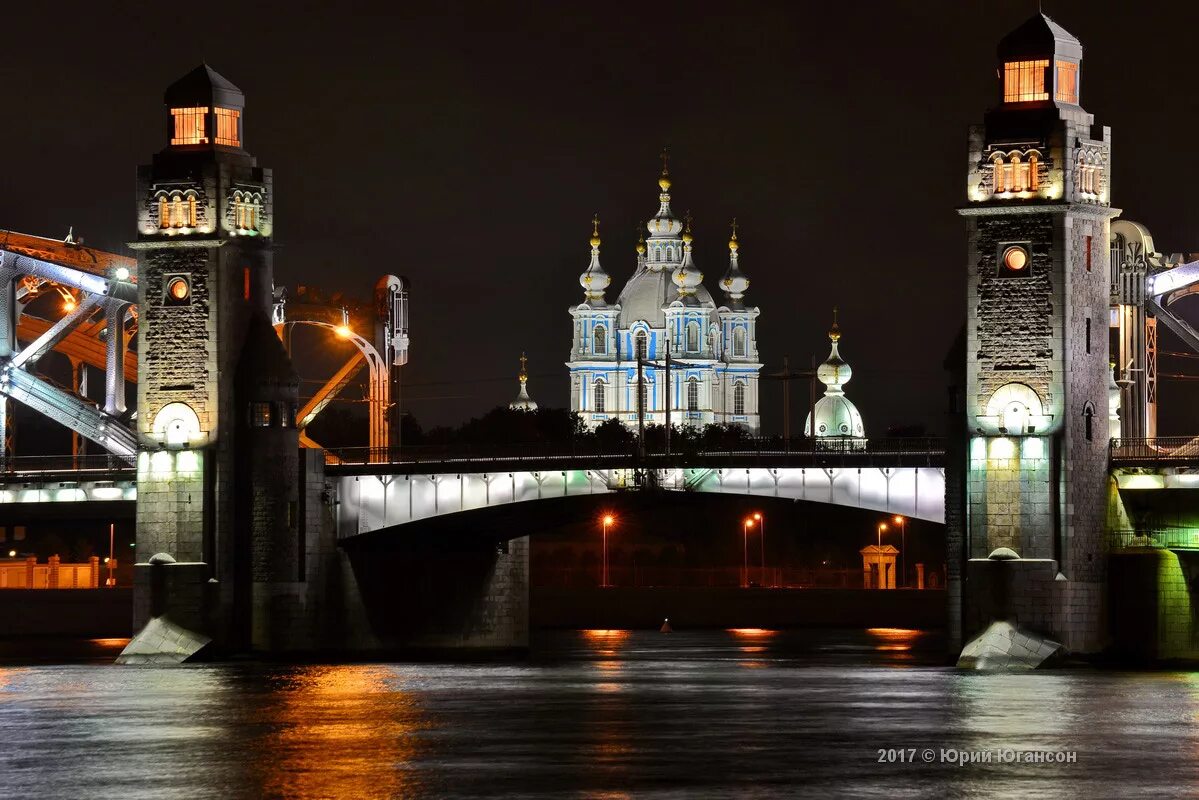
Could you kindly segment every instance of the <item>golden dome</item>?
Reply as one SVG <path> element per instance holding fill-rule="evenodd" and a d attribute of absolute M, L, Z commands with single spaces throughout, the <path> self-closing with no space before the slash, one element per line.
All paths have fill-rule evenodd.
<path fill-rule="evenodd" d="M 639 236 L 636 246 L 636 252 L 640 255 L 645 255 L 647 249 L 645 244 L 644 231 L 642 230 Z M 644 228 L 644 225 L 639 225 L 639 228 Z"/>
<path fill-rule="evenodd" d="M 739 250 L 739 245 L 737 237 L 737 225 L 736 218 L 733 218 L 731 225 L 732 233 L 728 245 L 731 252 L 735 253 Z"/>
<path fill-rule="evenodd" d="M 601 239 L 599 235 L 599 218 L 597 213 L 593 218 L 593 232 L 590 241 L 591 248 L 598 248 L 601 243 Z"/>
<path fill-rule="evenodd" d="M 685 215 L 685 226 L 681 236 L 682 241 L 687 244 L 690 244 L 693 240 L 691 229 L 691 224 L 692 220 L 689 210 Z"/>

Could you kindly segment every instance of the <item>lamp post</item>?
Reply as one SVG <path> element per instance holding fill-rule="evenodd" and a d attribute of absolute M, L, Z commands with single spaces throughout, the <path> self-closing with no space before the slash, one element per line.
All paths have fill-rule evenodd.
<path fill-rule="evenodd" d="M 754 521 L 752 517 L 748 517 L 743 520 L 743 558 L 742 581 L 742 588 L 748 588 L 748 547 L 747 542 L 749 529 L 753 527 Z"/>
<path fill-rule="evenodd" d="M 885 581 L 882 561 L 881 538 L 882 532 L 888 528 L 886 522 L 879 522 L 877 531 L 876 566 L 877 584 L 876 588 L 881 589 L 885 588 Z"/>
<path fill-rule="evenodd" d="M 115 554 L 114 553 L 114 533 L 115 523 L 110 523 L 110 541 L 109 558 L 107 559 L 108 575 L 106 586 L 110 588 L 115 587 L 116 584 L 113 572 Z"/>
<path fill-rule="evenodd" d="M 614 523 L 614 518 L 611 514 L 607 514 L 602 517 L 603 542 L 602 561 L 601 588 L 610 588 L 607 540 L 609 528 Z"/>
<path fill-rule="evenodd" d="M 753 517 L 754 521 L 760 525 L 759 531 L 760 543 L 760 572 L 761 576 L 760 585 L 765 587 L 766 581 L 766 568 L 764 544 L 765 532 L 765 522 L 764 515 L 760 512 L 754 512 Z"/>
<path fill-rule="evenodd" d="M 901 568 L 901 577 L 900 588 L 905 588 L 907 575 L 906 572 L 906 518 L 899 515 L 894 515 L 893 521 L 900 526 L 901 534 L 901 550 L 900 554 Z"/>

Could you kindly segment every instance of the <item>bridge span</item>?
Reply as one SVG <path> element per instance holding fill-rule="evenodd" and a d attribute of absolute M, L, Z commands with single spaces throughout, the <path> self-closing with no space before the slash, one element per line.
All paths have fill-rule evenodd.
<path fill-rule="evenodd" d="M 944 449 L 937 440 L 893 440 L 814 447 L 806 442 L 795 449 L 775 442 L 751 442 L 734 449 L 639 455 L 635 451 L 574 453 L 567 448 L 502 449 L 461 451 L 407 449 L 397 457 L 385 457 L 365 449 L 333 452 L 326 470 L 337 504 L 338 539 L 345 539 L 427 519 L 515 503 L 606 494 L 641 489 L 786 498 L 896 514 L 943 524 L 945 517 Z"/>

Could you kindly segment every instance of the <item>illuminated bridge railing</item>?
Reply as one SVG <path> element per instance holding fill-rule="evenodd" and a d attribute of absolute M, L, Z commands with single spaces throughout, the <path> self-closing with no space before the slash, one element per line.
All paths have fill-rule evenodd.
<path fill-rule="evenodd" d="M 1157 528 L 1141 530 L 1117 530 L 1109 532 L 1109 545 L 1111 549 L 1149 548 L 1199 550 L 1199 528 Z"/>
<path fill-rule="evenodd" d="M 135 468 L 128 460 L 111 454 L 76 455 L 37 455 L 11 456 L 0 458 L 0 480 L 19 480 L 25 476 L 36 478 L 51 475 L 76 475 L 81 476 L 92 475 L 135 476 Z"/>
<path fill-rule="evenodd" d="M 398 471 L 415 468 L 424 471 L 464 471 L 515 467 L 552 469 L 569 466 L 573 468 L 684 467 L 761 466 L 829 467 L 910 467 L 943 466 L 945 454 L 944 440 L 922 437 L 840 442 L 813 442 L 807 439 L 784 440 L 780 438 L 749 439 L 721 445 L 686 442 L 673 446 L 668 454 L 664 445 L 648 446 L 644 455 L 640 455 L 636 446 L 622 443 L 611 445 L 586 441 L 558 444 L 548 443 L 485 445 L 409 446 L 395 449 L 345 448 L 327 451 L 327 460 L 332 472 L 359 470 L 365 466 L 385 466 Z"/>
<path fill-rule="evenodd" d="M 1112 466 L 1199 466 L 1199 437 L 1191 436 L 1171 436 L 1165 437 L 1126 439 L 1112 439 L 1110 445 L 1110 461 Z"/>

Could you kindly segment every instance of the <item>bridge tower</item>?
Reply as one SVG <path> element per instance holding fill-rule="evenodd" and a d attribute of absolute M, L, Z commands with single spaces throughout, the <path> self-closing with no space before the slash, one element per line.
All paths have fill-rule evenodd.
<path fill-rule="evenodd" d="M 254 612 L 272 586 L 303 579 L 304 544 L 299 492 L 301 468 L 295 419 L 298 379 L 271 325 L 273 200 L 272 174 L 244 149 L 244 97 L 240 89 L 203 64 L 165 90 L 167 145 L 137 172 L 137 231 L 139 325 L 137 562 L 135 631 L 152 618 L 166 614 L 174 623 L 212 638 L 220 645 L 243 650 L 265 635 L 260 614 Z"/>
<path fill-rule="evenodd" d="M 968 230 L 968 306 L 965 409 L 969 436 L 961 527 L 950 534 L 950 551 L 964 553 L 966 581 L 956 587 L 962 598 L 961 632 L 968 638 L 999 618 L 1057 639 L 1076 652 L 1094 651 L 1103 645 L 1104 537 L 1108 480 L 1108 249 L 1110 220 L 1120 212 L 1110 207 L 1110 128 L 1097 126 L 1080 104 L 1082 45 L 1050 18 L 1038 13 L 1005 37 L 997 47 L 1001 99 L 970 132 L 967 177 L 968 204 L 960 209 Z"/>

